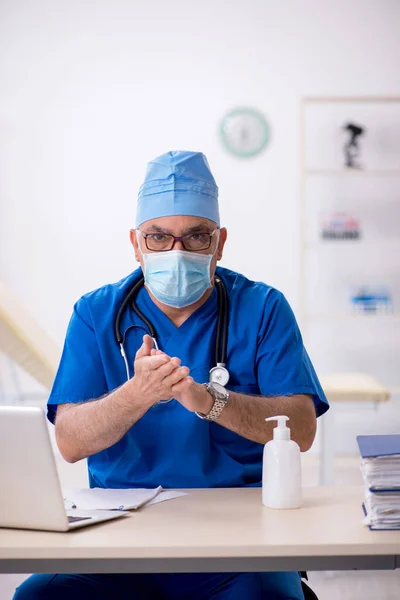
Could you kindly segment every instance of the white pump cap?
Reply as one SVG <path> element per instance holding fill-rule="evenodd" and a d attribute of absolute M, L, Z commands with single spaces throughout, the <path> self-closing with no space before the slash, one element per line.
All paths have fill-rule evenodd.
<path fill-rule="evenodd" d="M 286 425 L 286 421 L 288 421 L 289 417 L 282 415 L 276 416 L 264 419 L 266 422 L 273 421 L 277 420 L 278 424 L 273 430 L 273 440 L 290 440 L 290 429 Z"/>

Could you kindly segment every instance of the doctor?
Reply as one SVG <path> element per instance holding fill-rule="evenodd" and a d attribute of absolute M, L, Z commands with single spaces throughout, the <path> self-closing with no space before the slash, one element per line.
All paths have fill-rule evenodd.
<path fill-rule="evenodd" d="M 292 435 L 304 452 L 311 447 L 316 429 L 316 418 L 327 410 L 328 404 L 305 349 L 293 314 L 283 294 L 266 284 L 254 282 L 233 271 L 219 267 L 228 231 L 220 225 L 217 187 L 203 153 L 169 152 L 150 162 L 139 195 L 135 230 L 130 232 L 133 249 L 140 268 L 122 280 L 86 294 L 75 305 L 56 379 L 48 403 L 48 418 L 55 424 L 57 443 L 64 458 L 71 463 L 87 457 L 91 487 L 149 487 L 182 488 L 260 486 L 263 444 L 271 439 L 272 426 L 263 419 L 280 413 L 289 416 Z M 33 575 L 16 591 L 15 600 L 130 600 L 161 599 L 276 600 L 304 598 L 298 573 L 228 574 L 75 575 Z M 229 382 L 224 370 L 212 371 L 218 361 L 217 324 L 221 311 L 221 289 L 216 283 L 220 277 L 228 298 L 226 367 L 229 373 Z M 253 242 L 263 228 L 243 220 L 242 252 L 252 258 Z M 144 283 L 121 314 L 121 303 L 144 273 Z M 117 342 L 115 325 L 118 312 L 125 362 Z M 155 349 L 146 321 L 150 322 L 159 350 Z"/>

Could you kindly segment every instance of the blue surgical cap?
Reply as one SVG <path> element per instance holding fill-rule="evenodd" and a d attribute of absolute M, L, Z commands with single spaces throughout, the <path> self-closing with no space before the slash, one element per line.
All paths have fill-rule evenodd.
<path fill-rule="evenodd" d="M 206 157 L 200 152 L 179 151 L 171 151 L 156 158 L 148 163 L 145 180 L 139 191 L 136 219 L 136 228 L 148 220 L 160 217 L 182 215 L 194 216 L 206 218 L 220 225 L 218 202 L 218 188 L 209 167 Z"/>

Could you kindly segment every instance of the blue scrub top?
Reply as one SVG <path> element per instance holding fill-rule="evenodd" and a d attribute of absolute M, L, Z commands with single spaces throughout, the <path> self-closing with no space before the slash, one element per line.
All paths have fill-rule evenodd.
<path fill-rule="evenodd" d="M 263 446 L 242 437 L 216 423 L 202 420 L 174 400 L 167 404 L 153 407 L 114 445 L 88 458 L 89 479 L 91 487 L 121 488 L 130 487 L 200 488 L 205 487 L 255 486 L 261 484 Z M 251 395 L 274 396 L 312 394 L 318 417 L 328 409 L 328 403 L 306 351 L 293 313 L 283 294 L 264 283 L 254 282 L 235 272 L 219 267 L 216 272 L 224 280 L 229 300 L 229 318 L 227 364 L 230 373 L 229 390 Z M 143 273 L 139 269 L 118 283 L 107 285 L 85 295 L 76 303 L 68 329 L 62 356 L 48 404 L 48 418 L 53 423 L 58 404 L 82 402 L 100 398 L 126 382 L 126 370 L 114 332 L 115 319 L 122 302 L 134 283 Z M 209 299 L 179 327 L 175 326 L 152 301 L 146 289 L 142 287 L 136 299 L 138 307 L 154 325 L 160 348 L 169 355 L 179 357 L 197 383 L 208 382 L 210 368 L 214 367 L 217 314 L 217 293 L 214 289 Z M 121 320 L 121 331 L 125 333 L 125 349 L 132 373 L 135 354 L 142 343 L 145 325 L 129 306 Z"/>

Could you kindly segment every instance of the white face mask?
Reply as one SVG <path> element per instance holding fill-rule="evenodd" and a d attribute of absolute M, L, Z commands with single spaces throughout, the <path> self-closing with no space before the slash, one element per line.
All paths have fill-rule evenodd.
<path fill-rule="evenodd" d="M 181 308 L 191 305 L 200 299 L 207 289 L 211 288 L 210 265 L 214 254 L 200 254 L 186 251 L 174 250 L 164 252 L 144 253 L 141 250 L 144 262 L 144 276 L 146 285 L 155 297 L 162 303 L 172 307 Z"/>

